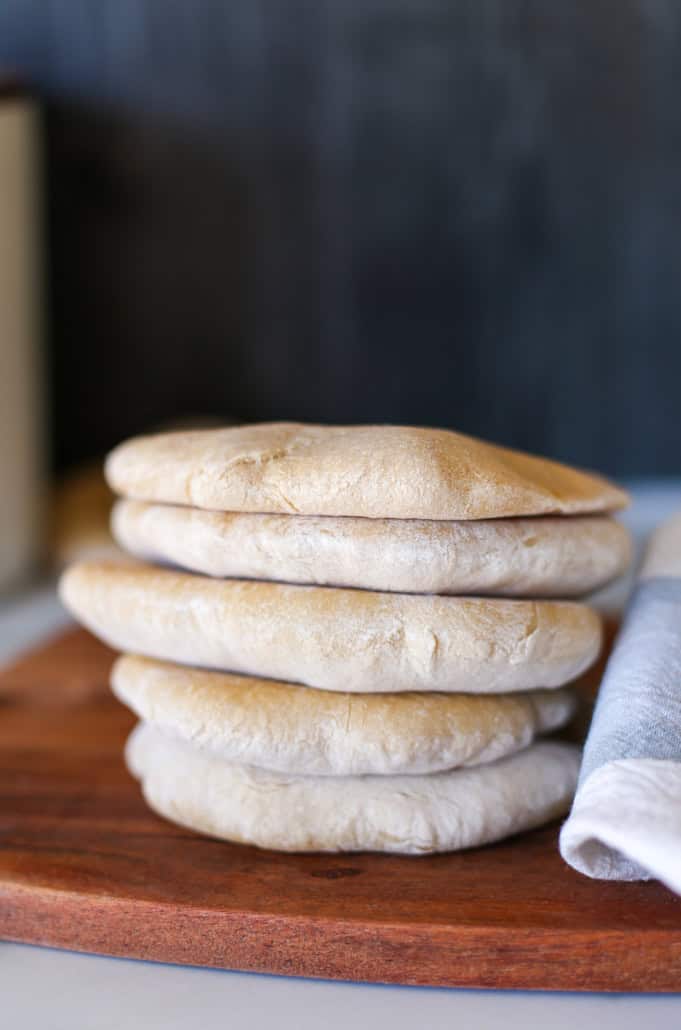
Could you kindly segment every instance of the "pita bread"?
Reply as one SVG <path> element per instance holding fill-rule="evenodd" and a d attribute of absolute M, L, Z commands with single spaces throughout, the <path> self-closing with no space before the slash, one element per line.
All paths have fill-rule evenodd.
<path fill-rule="evenodd" d="M 127 743 L 126 758 L 131 773 L 141 780 L 145 799 L 156 812 L 177 823 L 213 837 L 285 851 L 380 851 L 417 855 L 456 850 L 486 844 L 545 823 L 567 812 L 576 786 L 580 749 L 567 744 L 543 742 L 489 765 L 422 776 L 295 777 L 222 762 L 197 749 L 171 740 L 149 725 L 139 724 Z"/>
<path fill-rule="evenodd" d="M 211 576 L 262 579 L 294 583 L 340 586 L 410 593 L 465 594 L 568 598 L 595 590 L 625 571 L 631 559 L 631 542 L 626 528 L 606 516 L 545 517 L 472 521 L 397 520 L 211 512 L 198 509 L 120 500 L 113 511 L 112 529 L 119 546 L 140 558 L 168 563 Z"/>
<path fill-rule="evenodd" d="M 627 504 L 626 494 L 603 479 L 544 459 L 497 447 L 450 431 L 393 426 L 324 426 L 289 423 L 267 423 L 231 428 L 161 434 L 133 439 L 116 448 L 106 462 L 106 476 L 115 492 L 132 499 L 192 506 L 211 510 L 382 518 L 464 520 L 528 515 L 593 513 L 618 509 Z"/>
<path fill-rule="evenodd" d="M 112 671 L 112 688 L 117 697 L 140 717 L 170 736 L 183 740 L 224 761 L 301 775 L 420 774 L 489 762 L 529 746 L 536 734 L 549 732 L 565 724 L 576 710 L 576 696 L 568 689 L 483 697 L 444 693 L 346 694 L 275 681 L 204 671 L 133 656 L 119 658 Z"/>
<path fill-rule="evenodd" d="M 502 692 L 561 686 L 592 664 L 601 646 L 601 619 L 586 606 L 569 602 L 461 598 L 395 594 L 239 580 L 216 580 L 139 563 L 85 562 L 72 567 L 61 577 L 61 596 L 72 613 L 98 636 L 117 649 L 187 664 L 295 682 L 326 689 L 353 692 L 393 692 L 416 690 L 477 693 Z"/>

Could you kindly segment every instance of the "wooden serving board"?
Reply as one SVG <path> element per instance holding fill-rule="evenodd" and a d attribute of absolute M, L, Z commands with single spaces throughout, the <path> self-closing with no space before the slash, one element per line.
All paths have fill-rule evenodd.
<path fill-rule="evenodd" d="M 209 840 L 164 821 L 147 810 L 137 786 L 124 769 L 120 750 L 134 720 L 105 688 L 112 654 L 83 631 L 74 631 L 29 656 L 0 676 L 0 938 L 111 955 L 291 975 L 409 984 L 509 988 L 651 991 L 681 991 L 681 901 L 657 883 L 620 884 L 590 881 L 565 866 L 557 853 L 557 825 L 484 849 L 430 858 L 405 858 L 377 855 L 286 855 Z"/>

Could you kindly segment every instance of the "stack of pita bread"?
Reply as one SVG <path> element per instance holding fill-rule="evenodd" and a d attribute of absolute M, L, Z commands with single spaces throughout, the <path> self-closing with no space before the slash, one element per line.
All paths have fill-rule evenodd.
<path fill-rule="evenodd" d="M 120 499 L 113 514 L 114 536 L 135 561 L 79 563 L 64 574 L 61 595 L 75 616 L 106 642 L 125 653 L 113 668 L 113 690 L 141 719 L 127 746 L 127 761 L 154 810 L 177 822 L 217 837 L 285 850 L 375 850 L 419 854 L 473 847 L 540 824 L 567 811 L 576 785 L 579 752 L 569 744 L 537 739 L 568 722 L 576 705 L 568 684 L 596 660 L 602 639 L 599 616 L 574 598 L 585 595 L 623 572 L 631 558 L 628 534 L 608 513 L 626 504 L 624 493 L 598 477 L 446 431 L 386 426 L 337 427 L 291 424 L 262 424 L 140 437 L 122 444 L 107 459 L 107 479 Z"/>

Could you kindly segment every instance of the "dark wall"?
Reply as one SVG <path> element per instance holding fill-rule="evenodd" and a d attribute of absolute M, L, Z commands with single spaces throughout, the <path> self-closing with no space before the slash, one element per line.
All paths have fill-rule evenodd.
<path fill-rule="evenodd" d="M 124 435 L 185 412 L 225 413 L 245 418 L 396 421 L 447 425 L 623 474 L 680 472 L 681 326 L 681 8 L 675 0 L 252 0 L 246 2 L 163 0 L 5 0 L 0 5 L 0 63 L 20 68 L 48 99 L 56 454 L 61 465 L 102 450 Z"/>

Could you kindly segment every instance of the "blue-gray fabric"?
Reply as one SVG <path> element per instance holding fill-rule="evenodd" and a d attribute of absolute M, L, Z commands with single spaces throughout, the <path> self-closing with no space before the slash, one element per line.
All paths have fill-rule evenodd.
<path fill-rule="evenodd" d="M 629 604 L 622 627 L 606 669 L 585 747 L 580 777 L 580 784 L 601 765 L 618 759 L 643 758 L 681 761 L 681 579 L 660 577 L 639 581 Z"/>

